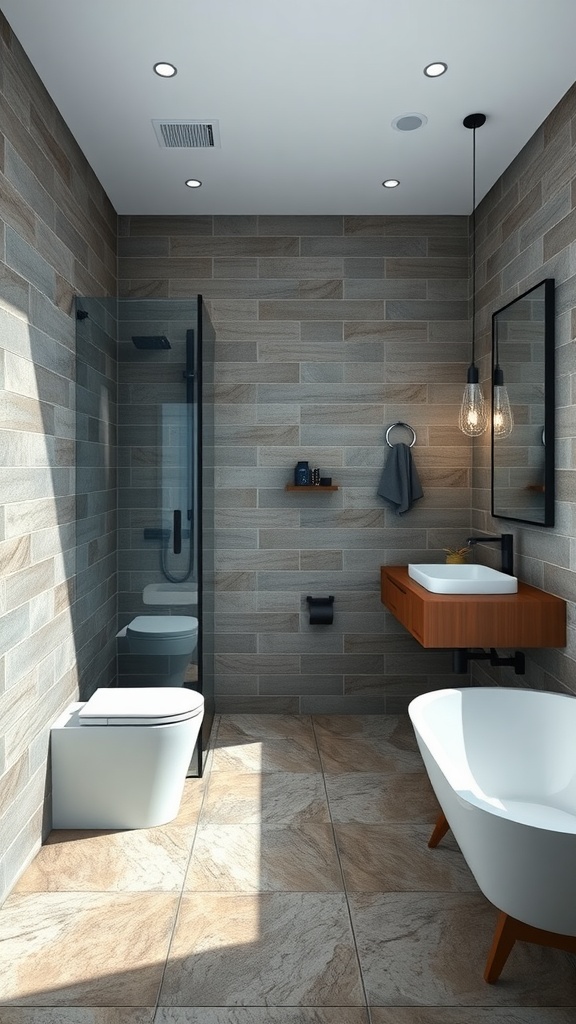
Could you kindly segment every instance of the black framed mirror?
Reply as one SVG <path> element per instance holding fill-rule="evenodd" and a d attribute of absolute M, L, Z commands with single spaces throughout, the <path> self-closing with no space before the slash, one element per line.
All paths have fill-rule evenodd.
<path fill-rule="evenodd" d="M 547 278 L 494 313 L 492 319 L 491 489 L 493 516 L 548 527 L 554 526 L 554 472 L 555 464 L 554 409 L 555 405 L 554 326 L 554 279 Z"/>

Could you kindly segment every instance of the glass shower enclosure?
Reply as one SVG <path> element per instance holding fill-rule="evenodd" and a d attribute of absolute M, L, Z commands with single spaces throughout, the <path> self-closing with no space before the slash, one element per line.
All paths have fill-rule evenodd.
<path fill-rule="evenodd" d="M 87 574 L 80 589 L 93 595 L 88 614 L 100 624 L 114 604 L 114 629 L 106 622 L 107 665 L 114 659 L 115 679 L 101 685 L 136 686 L 165 684 L 171 670 L 168 657 L 143 657 L 129 652 L 124 634 L 126 625 L 139 615 L 184 615 L 198 618 L 198 644 L 186 671 L 184 685 L 202 692 L 205 699 L 202 751 L 199 744 L 199 771 L 213 719 L 213 360 L 214 332 L 200 295 L 197 300 L 119 299 L 113 304 L 90 299 L 78 299 L 78 340 L 77 411 L 78 456 L 77 491 L 79 541 L 76 553 Z M 95 546 L 96 534 L 107 537 L 105 568 Z M 91 674 L 91 659 L 84 659 L 83 671 Z M 115 553 L 114 573 L 109 555 Z"/>

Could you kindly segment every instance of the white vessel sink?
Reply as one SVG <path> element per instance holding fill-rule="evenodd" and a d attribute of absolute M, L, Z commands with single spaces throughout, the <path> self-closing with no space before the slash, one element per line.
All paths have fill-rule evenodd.
<path fill-rule="evenodd" d="M 414 580 L 429 591 L 442 594 L 509 594 L 516 593 L 518 589 L 518 581 L 515 577 L 483 565 L 473 564 L 421 564 L 408 564 L 408 574 Z"/>
<path fill-rule="evenodd" d="M 179 584 L 167 583 L 159 583 L 157 584 L 151 584 L 144 587 L 142 597 L 143 603 L 147 605 L 196 605 L 198 600 L 197 589 L 197 583 L 183 583 Z"/>

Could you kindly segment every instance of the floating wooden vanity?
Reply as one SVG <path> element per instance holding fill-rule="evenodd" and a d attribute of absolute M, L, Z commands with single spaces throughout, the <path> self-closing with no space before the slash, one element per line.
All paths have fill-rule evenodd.
<path fill-rule="evenodd" d="M 560 598 L 519 581 L 517 594 L 467 595 L 444 595 L 430 592 L 410 578 L 406 566 L 381 566 L 381 601 L 424 648 L 554 648 L 566 646 L 566 602 Z"/>

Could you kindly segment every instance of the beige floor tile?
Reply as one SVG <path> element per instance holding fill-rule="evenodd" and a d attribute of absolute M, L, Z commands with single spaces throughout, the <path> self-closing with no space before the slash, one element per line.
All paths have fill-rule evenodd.
<path fill-rule="evenodd" d="M 178 900 L 176 895 L 164 893 L 97 894 L 85 893 L 66 893 L 13 894 L 0 912 L 0 1006 L 11 1002 L 19 1005 L 148 1007 L 155 1004 L 160 984 Z"/>
<path fill-rule="evenodd" d="M 238 1007 L 159 1007 L 154 1024 L 368 1024 L 367 1010 L 359 1007 Z"/>
<path fill-rule="evenodd" d="M 201 778 L 186 778 L 182 797 L 179 812 L 176 818 L 169 824 L 174 825 L 196 825 L 199 818 L 203 800 L 207 788 L 209 776 L 209 771 Z"/>
<path fill-rule="evenodd" d="M 304 822 L 328 823 L 330 819 L 322 774 L 274 773 L 270 774 L 217 772 L 211 776 L 201 815 L 201 824 L 257 824 L 261 822 L 280 824 L 300 824 Z"/>
<path fill-rule="evenodd" d="M 118 832 L 56 830 L 51 833 L 47 841 L 16 886 L 15 892 L 66 891 L 118 892 L 137 891 L 181 891 L 194 834 L 194 826 L 166 826 Z"/>
<path fill-rule="evenodd" d="M 245 738 L 237 742 L 224 741 L 215 749 L 212 771 L 263 772 L 277 772 L 284 771 L 298 773 L 322 772 L 321 764 L 313 737 L 306 736 L 304 741 L 300 738 L 268 737 L 259 741 Z"/>
<path fill-rule="evenodd" d="M 357 961 L 344 894 L 272 893 L 256 895 L 202 894 L 183 896 L 160 998 L 160 1005 L 179 1006 L 213 1006 L 234 1005 L 257 1006 L 360 1006 L 364 1003 Z"/>
<path fill-rule="evenodd" d="M 576 1006 L 576 971 L 566 953 L 525 943 L 516 943 L 499 982 L 492 985 L 485 983 L 482 976 L 498 913 L 481 894 L 457 893 L 425 893 L 353 894 L 349 896 L 352 918 L 369 1004 L 381 1006 L 418 1005 L 437 1006 Z"/>
<path fill-rule="evenodd" d="M 422 771 L 422 762 L 410 720 L 407 715 L 344 716 L 314 716 L 313 720 L 323 769 L 327 773 L 417 771 Z"/>
<path fill-rule="evenodd" d="M 532 1008 L 525 1007 L 487 1008 L 460 1007 L 371 1007 L 371 1024 L 574 1024 L 575 1014 L 573 1009 L 540 1007 Z"/>
<path fill-rule="evenodd" d="M 451 833 L 447 835 L 436 849 L 429 849 L 427 843 L 431 830 L 430 825 L 406 823 L 379 825 L 353 824 L 335 824 L 336 839 L 348 892 L 428 891 L 477 891 L 477 885 Z"/>
<path fill-rule="evenodd" d="M 410 773 L 353 773 L 325 776 L 331 817 L 334 822 L 343 823 L 355 822 L 367 824 L 375 824 L 395 822 L 417 822 L 434 824 L 439 812 L 439 808 L 425 771 Z"/>
<path fill-rule="evenodd" d="M 223 715 L 217 721 L 205 779 L 188 779 L 177 820 L 157 829 L 107 833 L 53 833 L 0 912 L 0 1024 L 368 1024 L 316 745 L 320 752 L 366 985 L 371 999 L 370 1024 L 573 1024 L 576 1020 L 576 965 L 562 952 L 517 942 L 497 985 L 485 985 L 482 974 L 497 915 L 478 891 L 450 832 L 435 851 L 425 846 L 438 810 L 425 775 L 408 716 Z M 158 1009 L 154 1010 L 184 877 L 184 893 L 166 980 Z M 193 858 L 186 876 L 185 867 L 193 840 Z"/>
<path fill-rule="evenodd" d="M 315 746 L 315 740 L 311 717 L 303 715 L 261 714 L 223 714 L 220 718 L 213 748 L 218 749 L 224 745 L 252 741 L 261 742 L 267 739 L 284 739 L 298 740 L 304 744 L 307 740 Z"/>
<path fill-rule="evenodd" d="M 343 882 L 331 824 L 303 824 L 299 826 L 251 825 L 208 825 L 199 827 L 185 884 L 185 891 L 254 892 L 277 891 L 305 892 L 343 891 Z"/>
<path fill-rule="evenodd" d="M 286 771 L 291 772 L 320 772 L 321 768 L 315 737 L 310 718 L 306 716 L 276 715 L 224 715 L 221 720 L 214 746 L 213 771 L 264 772 Z"/>
<path fill-rule="evenodd" d="M 155 1011 L 154 1007 L 13 1007 L 0 1006 L 0 1024 L 153 1024 Z"/>

